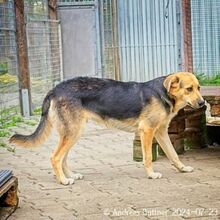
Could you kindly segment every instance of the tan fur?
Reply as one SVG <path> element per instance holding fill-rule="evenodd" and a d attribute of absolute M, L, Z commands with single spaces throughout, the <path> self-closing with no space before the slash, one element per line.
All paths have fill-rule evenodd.
<path fill-rule="evenodd" d="M 203 99 L 199 91 L 199 83 L 195 76 L 193 74 L 186 72 L 177 72 L 179 73 L 172 74 L 165 79 L 164 84 L 165 87 L 169 93 L 170 96 L 175 99 L 175 105 L 173 111 L 175 113 L 176 113 L 181 109 L 187 105 L 189 105 L 194 108 L 199 108 L 198 103 L 199 100 L 203 100 Z M 187 88 L 192 87 L 193 91 L 194 92 L 189 92 L 188 93 Z"/>
<path fill-rule="evenodd" d="M 28 139 L 24 141 L 17 139 L 14 137 L 10 138 L 9 142 L 12 144 L 16 144 L 14 145 L 25 147 L 25 148 L 36 147 L 45 142 L 45 141 L 48 137 L 50 135 L 52 126 L 50 121 L 48 120 L 46 120 L 45 126 L 43 132 L 36 138 L 29 140 L 31 139 Z"/>
<path fill-rule="evenodd" d="M 169 115 L 167 115 L 161 104 L 158 100 L 154 99 L 152 100 L 151 104 L 146 106 L 143 110 L 141 116 L 142 120 L 140 120 L 139 127 L 139 132 L 141 139 L 142 146 L 143 162 L 147 172 L 149 178 L 161 178 L 162 175 L 153 171 L 152 162 L 152 145 L 153 137 L 155 137 L 157 141 L 171 162 L 176 168 L 182 172 L 190 172 L 194 169 L 189 166 L 185 166 L 180 160 L 172 144 L 168 135 L 168 128 L 169 124 L 172 119 L 178 112 L 182 108 L 189 104 L 191 107 L 198 108 L 198 101 L 203 100 L 203 99 L 199 91 L 199 85 L 198 81 L 194 75 L 190 73 L 182 72 L 178 72 L 167 77 L 164 82 L 164 87 L 167 89 L 169 96 L 175 100 L 175 104 Z M 193 92 L 188 92 L 186 88 L 192 87 Z M 159 123 L 157 122 L 159 117 Z"/>
<path fill-rule="evenodd" d="M 175 100 L 175 104 L 171 107 L 171 111 L 167 112 L 160 100 L 152 97 L 151 102 L 145 106 L 143 108 L 139 117 L 121 120 L 103 118 L 95 113 L 79 107 L 71 108 L 66 100 L 62 100 L 62 96 L 59 100 L 51 100 L 48 117 L 45 124 L 43 133 L 31 142 L 20 142 L 14 138 L 11 139 L 11 143 L 28 147 L 29 146 L 34 146 L 43 142 L 47 137 L 49 135 L 51 126 L 55 127 L 58 132 L 60 140 L 51 158 L 51 162 L 58 181 L 64 184 L 72 184 L 75 179 L 81 179 L 82 175 L 78 174 L 72 175 L 67 164 L 67 159 L 68 153 L 72 146 L 76 143 L 82 132 L 87 121 L 92 120 L 111 128 L 115 128 L 126 131 L 133 132 L 138 131 L 141 139 L 143 156 L 143 162 L 149 178 L 161 178 L 161 174 L 154 171 L 152 165 L 152 143 L 154 136 L 171 162 L 176 168 L 183 172 L 191 172 L 193 168 L 185 165 L 180 161 L 176 152 L 172 145 L 168 135 L 168 126 L 173 117 L 177 114 L 179 110 L 187 105 L 198 108 L 198 101 L 202 99 L 201 94 L 199 92 L 199 85 L 197 79 L 193 74 L 182 72 L 178 72 L 167 77 L 164 82 L 164 86 L 167 90 L 169 96 Z M 63 102 L 59 110 L 56 107 L 58 102 Z M 188 91 L 189 87 L 193 89 L 192 93 Z M 62 117 L 62 122 L 59 118 Z"/>
<path fill-rule="evenodd" d="M 140 119 L 138 118 L 132 118 L 124 120 L 119 120 L 108 118 L 110 119 L 104 119 L 104 120 L 98 115 L 92 112 L 85 110 L 84 111 L 84 116 L 86 119 L 87 120 L 91 120 L 103 125 L 108 128 L 114 128 L 128 132 L 135 132 L 137 129 Z"/>

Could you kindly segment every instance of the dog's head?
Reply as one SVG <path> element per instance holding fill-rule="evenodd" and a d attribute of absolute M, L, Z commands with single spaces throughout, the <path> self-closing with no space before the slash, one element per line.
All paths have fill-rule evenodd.
<path fill-rule="evenodd" d="M 167 91 L 169 96 L 175 100 L 175 105 L 177 105 L 179 109 L 184 107 L 188 105 L 195 109 L 203 107 L 205 103 L 200 93 L 200 88 L 199 83 L 197 79 L 192 73 L 186 72 L 177 72 L 166 77 L 163 84 Z"/>

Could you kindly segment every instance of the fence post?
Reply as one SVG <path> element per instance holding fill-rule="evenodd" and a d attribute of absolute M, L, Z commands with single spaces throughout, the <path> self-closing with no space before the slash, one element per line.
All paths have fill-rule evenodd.
<path fill-rule="evenodd" d="M 183 68 L 184 70 L 189 72 L 193 72 L 193 63 L 192 44 L 192 35 L 191 16 L 191 5 L 190 0 L 182 0 L 182 12 L 183 30 L 183 39 L 184 59 L 184 64 Z"/>
<path fill-rule="evenodd" d="M 19 93 L 20 99 L 21 111 L 23 116 L 28 117 L 30 116 L 31 108 L 31 102 L 30 81 L 30 77 L 28 65 L 28 54 L 27 47 L 26 30 L 24 12 L 24 0 L 16 1 L 17 0 L 14 1 L 15 7 L 16 26 L 17 40 L 18 57 L 19 75 Z"/>
<path fill-rule="evenodd" d="M 185 144 L 186 148 L 196 148 L 207 147 L 206 118 L 205 110 L 206 112 L 206 107 L 203 108 L 198 110 L 193 110 L 190 108 L 185 108 L 185 122 L 186 126 L 185 133 Z M 192 35 L 191 14 L 191 1 L 189 0 L 182 0 L 182 4 L 183 24 L 184 48 L 184 67 L 185 71 L 192 72 L 193 72 L 193 64 L 192 43 Z"/>
<path fill-rule="evenodd" d="M 48 6 L 49 18 L 52 20 L 57 20 L 57 0 L 48 0 Z"/>
<path fill-rule="evenodd" d="M 60 63 L 60 59 L 62 58 L 59 53 L 60 51 L 59 46 L 60 41 L 59 37 L 59 26 L 58 22 L 54 22 L 56 21 L 58 17 L 57 12 L 57 0 L 48 0 L 48 8 L 49 18 L 51 21 L 49 22 L 50 28 L 50 35 L 51 53 L 52 62 L 51 69 L 52 73 L 53 85 L 54 86 L 61 81 L 62 78 L 61 73 L 61 68 L 62 68 L 59 64 L 59 68 L 58 65 L 56 64 Z M 59 69 L 57 70 L 58 67 Z M 59 71 L 59 75 L 58 73 Z"/>

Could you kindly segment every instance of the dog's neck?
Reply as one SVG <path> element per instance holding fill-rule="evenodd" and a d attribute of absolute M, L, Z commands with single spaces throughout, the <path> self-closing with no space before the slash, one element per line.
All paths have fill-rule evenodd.
<path fill-rule="evenodd" d="M 162 102 L 166 105 L 165 106 L 169 107 L 170 111 L 174 111 L 173 110 L 175 104 L 175 100 L 170 98 L 170 97 L 166 95 L 167 96 L 162 95 L 161 98 Z"/>
<path fill-rule="evenodd" d="M 173 95 L 167 94 L 168 98 L 169 96 L 169 101 L 170 101 L 172 105 L 170 105 L 172 110 L 171 111 L 176 114 L 182 109 L 187 106 L 186 105 L 185 103 L 181 103 L 176 100 L 175 97 L 171 96 Z"/>
<path fill-rule="evenodd" d="M 184 108 L 185 106 L 186 108 L 186 104 L 184 103 L 180 103 L 175 101 L 175 106 L 174 104 L 173 112 L 178 113 L 179 111 L 180 110 Z"/>
<path fill-rule="evenodd" d="M 176 105 L 175 99 L 168 94 L 166 89 L 163 87 L 162 91 L 163 90 L 161 97 L 162 102 L 163 102 L 166 109 L 169 109 L 169 112 L 171 112 L 175 113 L 175 103 Z"/>

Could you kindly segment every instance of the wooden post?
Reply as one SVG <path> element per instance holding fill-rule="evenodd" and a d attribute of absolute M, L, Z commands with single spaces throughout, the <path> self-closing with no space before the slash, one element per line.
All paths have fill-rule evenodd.
<path fill-rule="evenodd" d="M 185 120 L 186 124 L 185 137 L 185 144 L 187 148 L 191 148 L 206 147 L 207 145 L 207 141 L 206 122 L 205 107 L 197 110 L 193 110 L 189 108 L 185 108 L 185 115 L 187 116 Z M 189 0 L 182 0 L 183 29 L 184 45 L 184 70 L 193 73 L 193 64 L 192 43 L 192 34 L 191 13 L 191 1 Z"/>
<path fill-rule="evenodd" d="M 14 1 L 15 7 L 16 26 L 17 42 L 18 57 L 19 71 L 19 88 L 20 102 L 22 115 L 27 116 L 29 116 L 31 111 L 31 102 L 30 81 L 30 77 L 28 65 L 28 56 L 27 47 L 26 30 L 24 12 L 24 0 L 16 1 L 17 0 Z"/>
<path fill-rule="evenodd" d="M 190 0 L 182 0 L 182 10 L 183 32 L 183 36 L 184 40 L 183 44 L 184 50 L 184 63 L 183 68 L 184 70 L 189 72 L 193 72 L 193 63 L 192 44 L 192 35 L 191 16 L 191 5 Z"/>
<path fill-rule="evenodd" d="M 57 20 L 57 16 L 58 18 L 57 13 L 57 0 L 48 0 L 48 7 L 49 5 L 48 10 L 50 20 Z"/>
<path fill-rule="evenodd" d="M 59 29 L 58 25 L 60 25 L 55 21 L 58 19 L 57 8 L 57 0 L 48 0 L 48 5 L 49 19 L 51 20 L 49 24 L 50 26 L 50 39 L 51 51 L 51 55 L 52 67 L 51 65 L 52 72 L 53 86 L 54 86 L 61 81 L 61 66 L 59 66 L 61 57 L 60 56 L 59 51 L 60 53 L 59 46 Z"/>

